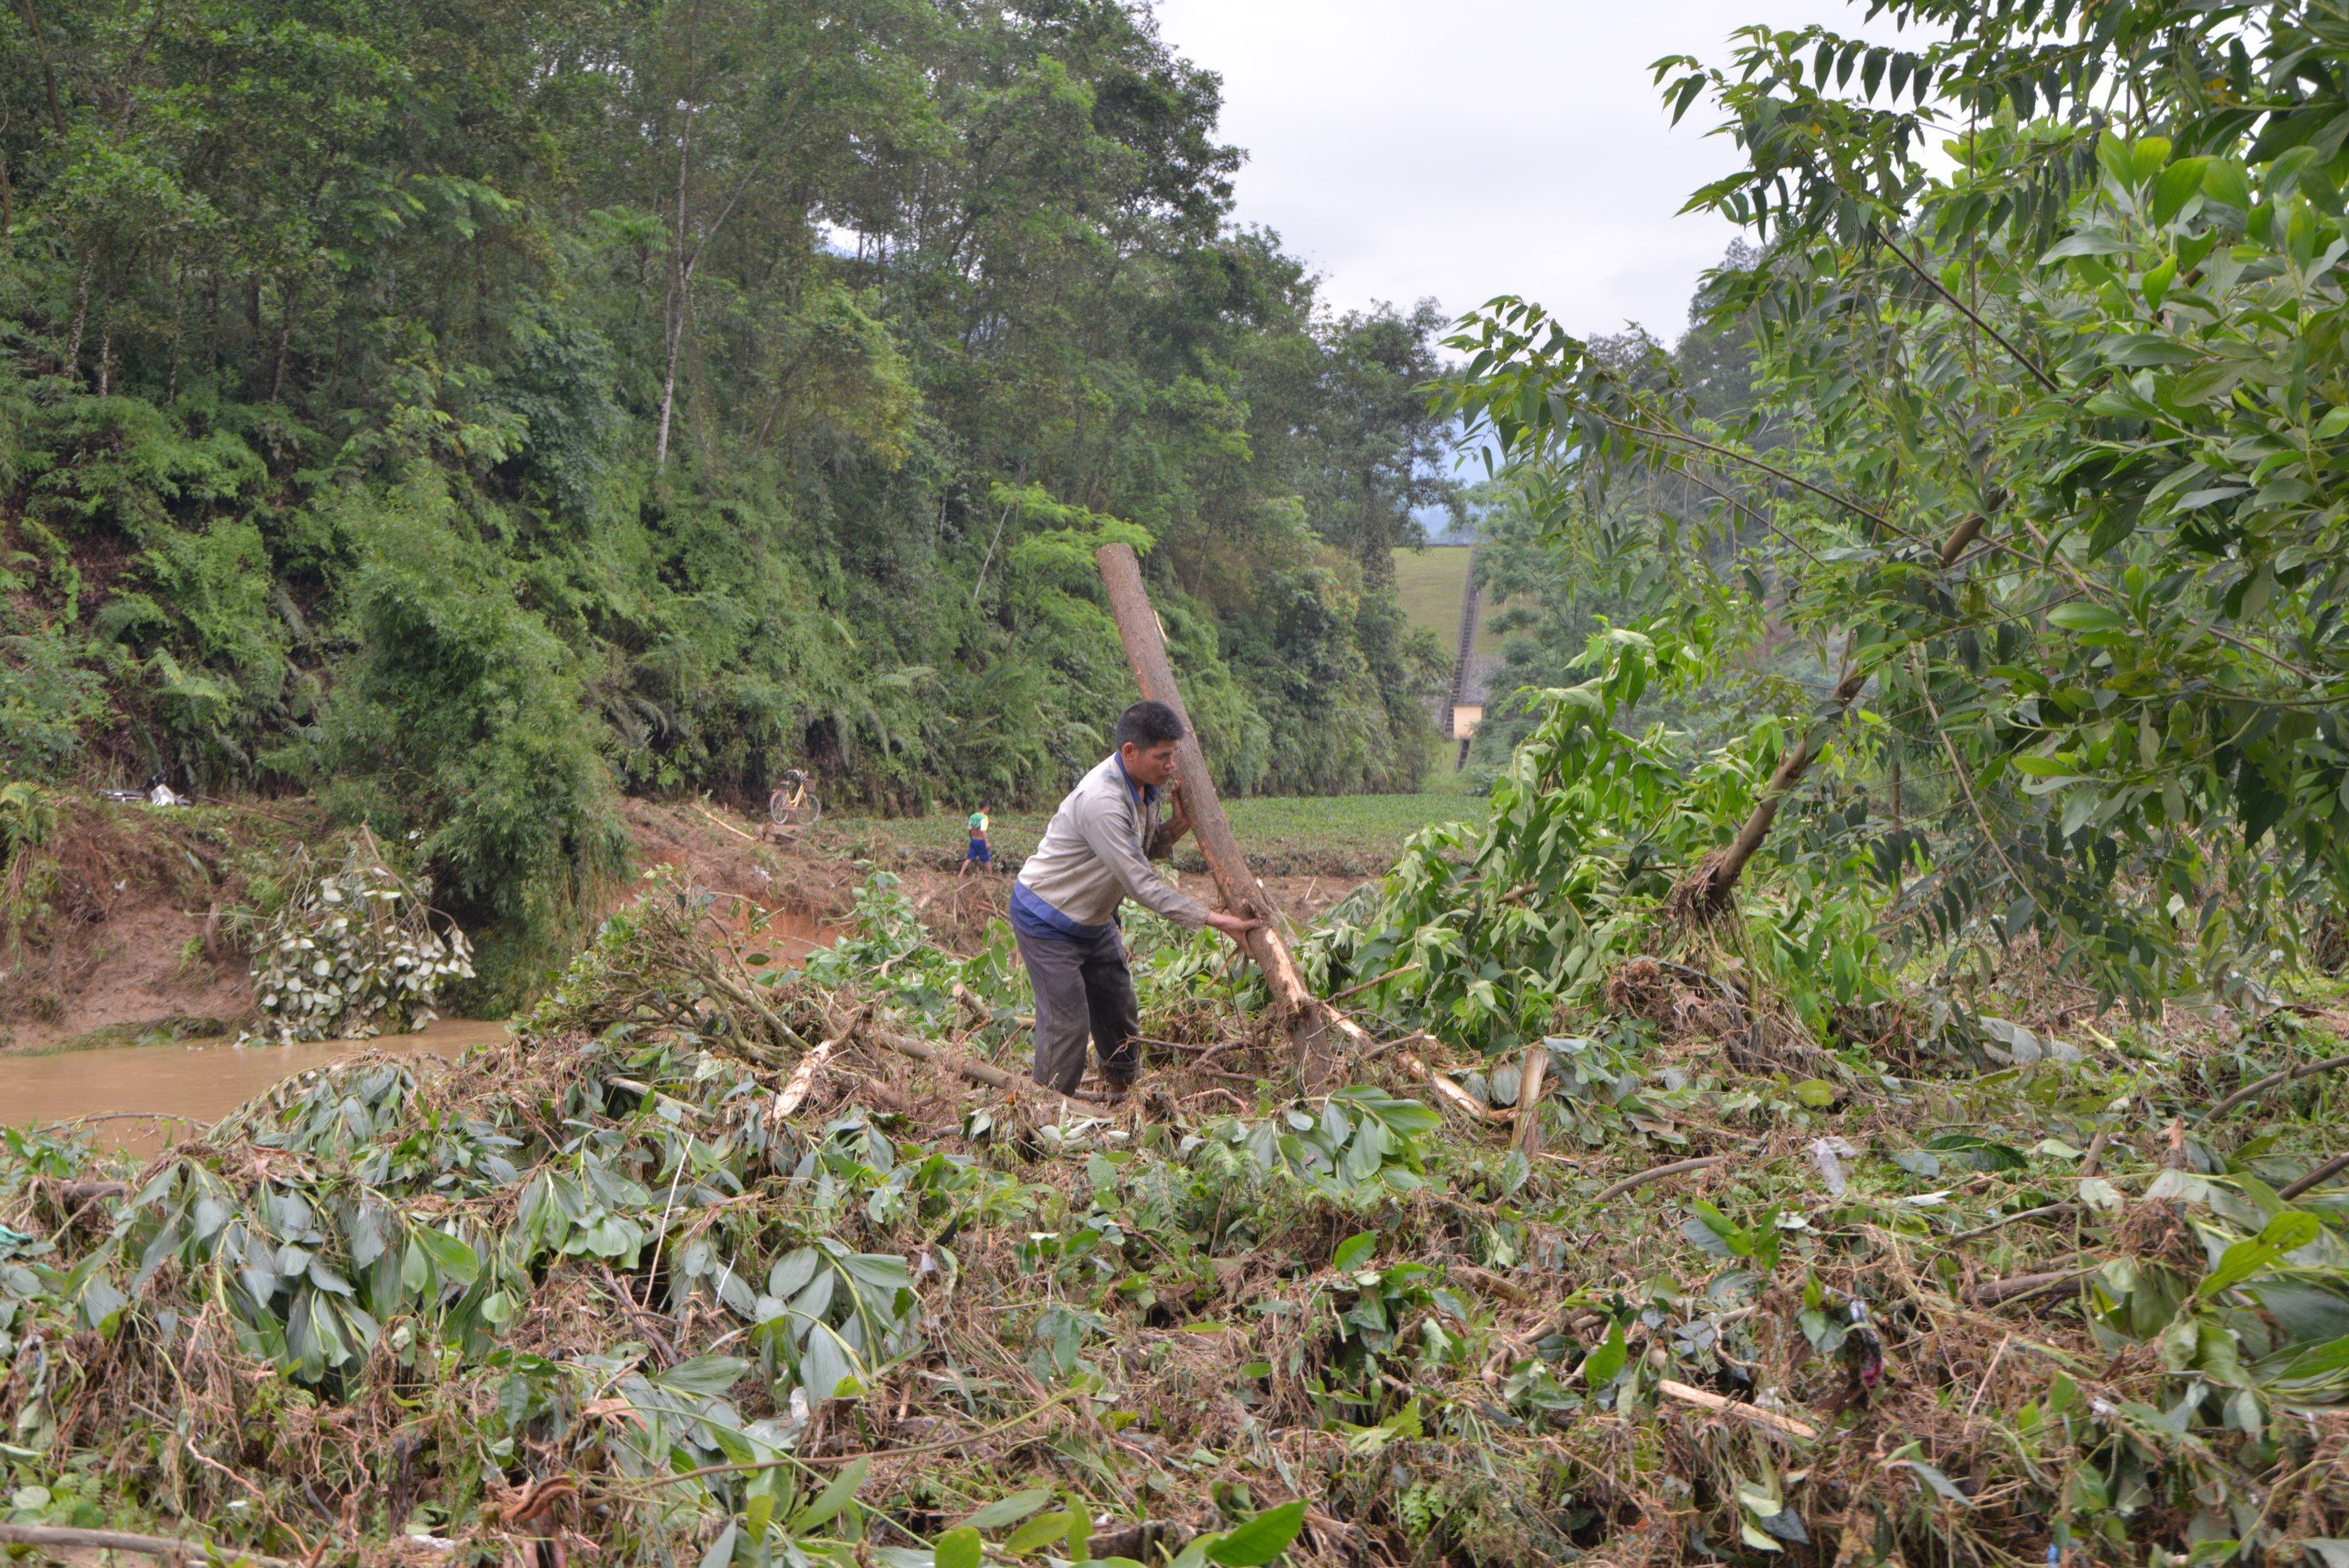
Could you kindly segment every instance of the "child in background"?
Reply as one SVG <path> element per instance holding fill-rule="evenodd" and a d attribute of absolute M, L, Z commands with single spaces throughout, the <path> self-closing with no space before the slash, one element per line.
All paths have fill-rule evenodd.
<path fill-rule="evenodd" d="M 988 833 L 990 823 L 988 806 L 985 803 L 970 816 L 968 826 L 969 839 L 965 859 L 958 873 L 958 880 L 975 864 L 984 871 L 992 867 L 992 854 Z"/>

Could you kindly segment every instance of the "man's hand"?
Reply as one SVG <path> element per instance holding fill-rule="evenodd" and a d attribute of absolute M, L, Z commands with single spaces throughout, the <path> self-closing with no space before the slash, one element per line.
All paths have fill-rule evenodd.
<path fill-rule="evenodd" d="M 1163 787 L 1168 811 L 1166 826 L 1178 838 L 1192 826 L 1186 803 L 1182 795 L 1179 776 L 1169 779 Z"/>
<path fill-rule="evenodd" d="M 1162 788 L 1168 806 L 1168 817 L 1157 825 L 1151 835 L 1146 851 L 1146 858 L 1153 860 L 1171 860 L 1175 845 L 1193 828 L 1192 821 L 1180 793 L 1179 779 L 1170 777 Z"/>
<path fill-rule="evenodd" d="M 1264 928 L 1266 922 L 1261 919 L 1245 917 L 1219 911 L 1210 911 L 1207 917 L 1208 926 L 1240 942 L 1246 934 Z"/>

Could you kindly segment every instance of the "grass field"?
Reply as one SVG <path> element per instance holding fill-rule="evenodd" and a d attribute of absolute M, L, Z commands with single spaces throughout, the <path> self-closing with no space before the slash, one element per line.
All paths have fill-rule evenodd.
<path fill-rule="evenodd" d="M 1397 550 L 1397 598 L 1413 625 L 1427 628 L 1448 654 L 1455 651 L 1461 608 L 1466 587 L 1471 551 L 1464 547 Z M 1475 650 L 1479 659 L 1497 659 L 1502 642 L 1489 628 L 1497 606 L 1488 601 L 1483 607 Z"/>
<path fill-rule="evenodd" d="M 1458 777 L 1445 769 L 1431 775 L 1438 789 L 1415 795 L 1237 798 L 1225 802 L 1233 829 L 1259 873 L 1369 877 L 1385 870 L 1403 843 L 1421 828 L 1438 821 L 1481 820 L 1488 808 L 1485 799 L 1448 786 Z M 920 863 L 949 864 L 960 858 L 965 843 L 967 814 L 941 813 L 920 817 L 829 817 L 820 830 L 823 842 L 848 852 L 885 860 L 901 849 Z M 1033 850 L 1051 817 L 1049 812 L 995 812 L 991 837 L 999 861 L 1014 868 Z M 1204 869 L 1187 844 L 1177 855 L 1177 865 L 1187 870 Z"/>
<path fill-rule="evenodd" d="M 1464 548 L 1432 548 L 1422 550 L 1399 550 L 1395 554 L 1398 600 L 1413 625 L 1427 628 L 1447 651 L 1453 647 L 1472 551 Z"/>

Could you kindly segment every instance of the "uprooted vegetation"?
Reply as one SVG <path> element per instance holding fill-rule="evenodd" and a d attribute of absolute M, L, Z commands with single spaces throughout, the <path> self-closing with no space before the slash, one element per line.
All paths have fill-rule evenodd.
<path fill-rule="evenodd" d="M 2346 1086 L 2333 1016 L 2280 1009 L 2244 1029 L 2042 1036 L 2020 1027 L 1910 1041 L 1898 1065 L 1848 1041 L 1809 1052 L 1810 1076 L 1689 1046 L 1691 1030 L 1751 1028 L 1710 986 L 1662 964 L 1621 977 L 1663 1007 L 1586 1008 L 1581 1028 L 1462 1070 L 1431 1106 L 1407 1048 L 1365 1054 L 1331 1095 L 1293 1098 L 1284 1047 L 1247 1018 L 1215 947 L 1148 922 L 1132 933 L 1155 1066 L 1143 1104 L 1114 1115 L 973 1084 L 955 1062 L 1019 1071 L 1023 995 L 1005 940 L 959 958 L 933 943 L 885 877 L 866 891 L 852 932 L 797 969 L 774 964 L 758 914 L 665 875 L 612 921 L 513 1043 L 439 1070 L 365 1059 L 297 1083 L 133 1172 L 76 1140 L 9 1132 L 0 1167 L 0 1218 L 27 1237 L 0 1267 L 0 1415 L 16 1519 L 143 1529 L 279 1557 L 570 1560 L 943 1563 L 1107 1559 L 1319 1562 L 1967 1560 L 2319 1559 L 2349 1529 L 2349 1195 L 2318 1172 Z M 1529 1117 L 1514 1105 L 1537 1058 L 1544 1085 Z"/>

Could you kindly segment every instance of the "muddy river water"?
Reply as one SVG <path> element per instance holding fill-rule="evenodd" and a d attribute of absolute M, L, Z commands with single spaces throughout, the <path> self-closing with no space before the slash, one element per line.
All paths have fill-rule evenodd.
<path fill-rule="evenodd" d="M 336 1040 L 282 1046 L 237 1047 L 222 1041 L 96 1048 L 41 1054 L 0 1056 L 0 1124 L 19 1125 L 78 1121 L 91 1128 L 102 1146 L 142 1154 L 218 1119 L 288 1076 L 373 1050 L 397 1056 L 454 1057 L 467 1048 L 503 1040 L 507 1030 L 503 1022 L 441 1019 L 417 1033 L 392 1034 L 363 1041 Z"/>
<path fill-rule="evenodd" d="M 504 1022 L 441 1018 L 418 1033 L 386 1035 L 365 1040 L 334 1040 L 284 1046 L 236 1047 L 225 1041 L 105 1047 L 36 1054 L 0 1054 L 0 1127 L 71 1122 L 88 1127 L 101 1146 L 144 1155 L 222 1118 L 289 1076 L 372 1051 L 396 1056 L 453 1058 L 470 1047 L 502 1040 L 507 1032 Z M 795 912 L 776 911 L 752 946 L 764 951 L 769 963 L 797 964 L 843 929 Z"/>

